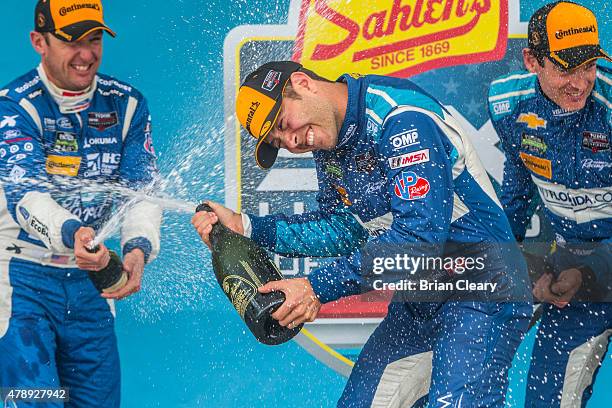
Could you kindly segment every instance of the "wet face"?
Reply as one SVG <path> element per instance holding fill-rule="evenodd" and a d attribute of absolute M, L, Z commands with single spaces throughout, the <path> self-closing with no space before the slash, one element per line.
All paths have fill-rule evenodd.
<path fill-rule="evenodd" d="M 311 79 L 303 80 L 305 75 L 301 73 L 297 73 L 298 80 L 293 81 L 292 91 L 286 92 L 275 125 L 266 138 L 266 142 L 278 148 L 283 148 L 297 154 L 320 150 L 330 150 L 336 147 L 339 130 L 337 109 L 329 99 L 324 97 Z"/>
<path fill-rule="evenodd" d="M 592 61 L 571 70 L 563 70 L 553 63 L 548 58 L 544 58 L 544 64 L 542 67 L 534 57 L 535 63 L 526 61 L 526 65 L 529 71 L 537 74 L 539 83 L 545 95 L 563 109 L 569 111 L 575 111 L 584 108 L 586 101 L 593 89 L 596 76 L 596 61 Z"/>
<path fill-rule="evenodd" d="M 86 88 L 92 83 L 101 63 L 102 51 L 102 31 L 98 30 L 75 42 L 65 42 L 47 33 L 45 38 L 41 33 L 32 33 L 32 42 L 35 49 L 40 55 L 46 73 L 52 83 L 62 89 L 73 91 L 80 91 Z"/>

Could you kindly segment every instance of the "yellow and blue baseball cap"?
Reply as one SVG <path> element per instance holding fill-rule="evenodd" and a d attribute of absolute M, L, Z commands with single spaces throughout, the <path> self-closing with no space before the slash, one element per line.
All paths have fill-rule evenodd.
<path fill-rule="evenodd" d="M 274 163 L 278 154 L 277 148 L 265 142 L 266 137 L 276 122 L 281 106 L 284 89 L 289 80 L 292 73 L 300 70 L 303 66 L 293 61 L 272 61 L 261 66 L 246 77 L 239 90 L 236 101 L 236 113 L 239 121 L 249 134 L 258 140 L 255 151 L 256 162 L 262 169 L 269 169 Z"/>
<path fill-rule="evenodd" d="M 43 33 L 48 32 L 63 41 L 68 42 L 78 41 L 90 33 L 100 29 L 107 32 L 114 37 L 117 35 L 105 24 L 103 17 L 103 8 L 100 0 L 39 0 L 36 5 L 35 10 L 35 31 Z"/>
<path fill-rule="evenodd" d="M 570 70 L 596 59 L 602 58 L 612 61 L 600 46 L 597 20 L 593 12 L 584 6 L 569 1 L 560 1 L 548 4 L 536 11 L 530 20 L 528 27 L 528 46 L 536 55 L 548 57 L 551 61 L 564 70 Z"/>

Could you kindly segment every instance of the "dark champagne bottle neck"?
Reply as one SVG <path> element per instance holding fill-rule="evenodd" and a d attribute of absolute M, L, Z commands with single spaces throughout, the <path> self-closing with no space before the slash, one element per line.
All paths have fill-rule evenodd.
<path fill-rule="evenodd" d="M 219 244 L 225 239 L 226 239 L 234 233 L 231 230 L 219 222 L 213 225 L 210 235 L 210 241 L 213 248 L 218 248 Z"/>
<path fill-rule="evenodd" d="M 236 234 L 220 222 L 215 223 L 213 226 L 210 235 L 210 239 L 211 245 L 214 249 L 219 247 L 219 243 L 231 236 Z M 213 212 L 212 208 L 208 204 L 202 203 L 196 208 L 196 212 L 204 211 L 209 212 Z"/>

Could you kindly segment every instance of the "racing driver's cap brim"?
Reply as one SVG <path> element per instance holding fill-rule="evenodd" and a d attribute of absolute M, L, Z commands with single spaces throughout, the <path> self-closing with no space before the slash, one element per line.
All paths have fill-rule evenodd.
<path fill-rule="evenodd" d="M 101 30 L 105 31 L 113 37 L 116 37 L 116 33 L 104 24 L 97 21 L 89 20 L 91 21 L 82 21 L 57 30 L 53 33 L 56 37 L 64 41 L 70 42 L 79 41 L 94 31 Z"/>
<path fill-rule="evenodd" d="M 550 60 L 558 66 L 566 70 L 571 70 L 581 66 L 587 63 L 601 58 L 612 62 L 612 60 L 608 54 L 598 45 L 588 45 L 557 51 L 550 52 Z"/>
<path fill-rule="evenodd" d="M 247 76 L 239 90 L 236 101 L 236 112 L 238 120 L 251 136 L 257 139 L 257 144 L 255 150 L 255 156 L 258 166 L 264 169 L 270 168 L 274 163 L 278 155 L 278 149 L 265 141 L 266 137 L 274 126 L 280 111 L 284 89 L 289 80 L 292 73 L 297 71 L 303 66 L 292 61 L 274 61 L 263 65 Z"/>

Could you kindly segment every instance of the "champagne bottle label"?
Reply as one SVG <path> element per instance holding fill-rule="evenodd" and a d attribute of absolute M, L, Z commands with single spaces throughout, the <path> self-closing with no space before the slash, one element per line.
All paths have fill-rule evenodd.
<path fill-rule="evenodd" d="M 223 279 L 222 286 L 223 291 L 227 294 L 235 308 L 243 319 L 246 309 L 258 292 L 257 289 L 263 285 L 261 281 L 248 262 L 241 260 L 240 264 L 251 279 L 250 281 L 242 276 L 232 275 L 227 276 Z"/>
<path fill-rule="evenodd" d="M 240 276 L 234 275 L 229 275 L 224 278 L 222 284 L 222 288 L 241 317 L 244 319 L 246 309 L 257 293 L 257 287 L 250 281 Z"/>
<path fill-rule="evenodd" d="M 239 263 L 242 265 L 245 270 L 257 287 L 259 287 L 263 286 L 259 278 L 252 268 L 246 261 L 242 260 Z"/>
<path fill-rule="evenodd" d="M 301 329 L 303 325 L 290 329 L 282 326 L 271 316 L 285 300 L 285 295 L 280 291 L 273 291 L 269 293 L 259 293 L 258 288 L 271 281 L 283 280 L 283 277 L 275 263 L 271 260 L 265 250 L 260 247 L 251 240 L 232 231 L 221 223 L 217 223 L 212 228 L 210 236 L 213 269 L 218 282 L 226 295 L 255 338 L 263 344 L 274 345 L 283 343 L 294 337 Z M 210 206 L 200 203 L 195 212 L 203 211 L 212 212 Z"/>

